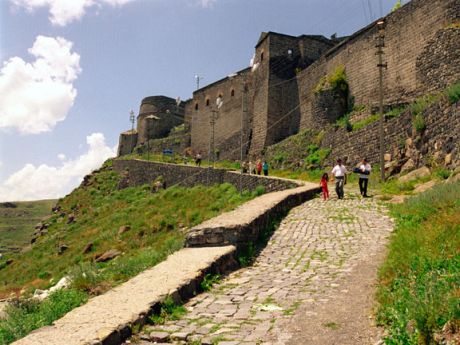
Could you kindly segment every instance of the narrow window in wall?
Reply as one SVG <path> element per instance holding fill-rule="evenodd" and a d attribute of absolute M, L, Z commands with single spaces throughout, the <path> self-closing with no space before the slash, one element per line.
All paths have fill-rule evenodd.
<path fill-rule="evenodd" d="M 198 110 L 199 108 L 199 106 L 197 102 L 195 105 L 195 110 Z"/>
<path fill-rule="evenodd" d="M 264 53 L 262 52 L 260 55 L 260 61 L 263 61 L 264 57 Z"/>
<path fill-rule="evenodd" d="M 232 89 L 231 92 L 231 97 L 234 97 L 235 93 L 234 89 Z"/>
<path fill-rule="evenodd" d="M 206 99 L 206 106 L 209 106 L 210 102 L 210 100 L 208 99 Z"/>

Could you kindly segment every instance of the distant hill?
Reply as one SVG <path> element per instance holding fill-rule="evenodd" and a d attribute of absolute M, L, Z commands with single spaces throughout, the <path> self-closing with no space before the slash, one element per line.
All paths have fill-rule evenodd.
<path fill-rule="evenodd" d="M 34 230 L 35 225 L 46 216 L 51 215 L 51 208 L 55 205 L 57 200 L 41 200 L 37 201 L 17 202 L 4 202 L 0 203 L 0 253 L 20 249 L 29 243 Z"/>

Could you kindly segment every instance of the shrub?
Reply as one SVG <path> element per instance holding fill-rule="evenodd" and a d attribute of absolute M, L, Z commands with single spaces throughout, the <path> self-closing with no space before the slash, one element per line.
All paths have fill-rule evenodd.
<path fill-rule="evenodd" d="M 187 311 L 184 306 L 176 304 L 172 298 L 168 296 L 161 305 L 160 311 L 158 315 L 154 315 L 150 317 L 150 321 L 154 324 L 163 324 L 169 320 L 177 320 L 181 317 L 187 313 Z"/>
<path fill-rule="evenodd" d="M 412 123 L 415 130 L 420 133 L 424 131 L 426 128 L 426 123 L 424 118 L 422 114 L 421 115 L 420 113 L 412 117 Z"/>
<path fill-rule="evenodd" d="M 0 320 L 0 344 L 8 344 L 23 337 L 32 331 L 46 325 L 50 325 L 54 320 L 58 319 L 71 310 L 86 302 L 88 297 L 86 293 L 73 289 L 63 289 L 55 292 L 42 302 L 38 302 L 33 300 L 20 300 L 14 305 L 8 306 L 6 310 L 6 318 Z"/>
<path fill-rule="evenodd" d="M 323 92 L 327 89 L 331 89 L 335 91 L 339 91 L 344 93 L 348 93 L 348 88 L 349 88 L 344 65 L 338 65 L 330 75 L 323 76 L 315 87 L 314 90 L 315 93 L 319 93 Z"/>
<path fill-rule="evenodd" d="M 221 279 L 220 275 L 216 274 L 206 274 L 203 280 L 200 284 L 201 289 L 204 291 L 210 291 L 212 287 L 214 284 L 218 284 L 221 280 Z"/>
<path fill-rule="evenodd" d="M 343 128 L 349 132 L 353 131 L 353 127 L 351 123 L 350 122 L 350 114 L 345 114 L 345 115 L 339 118 L 336 122 L 336 126 L 339 127 Z"/>
<path fill-rule="evenodd" d="M 256 187 L 254 191 L 255 196 L 259 196 L 264 194 L 266 190 L 264 186 L 260 185 Z"/>
<path fill-rule="evenodd" d="M 459 101 L 460 97 L 460 82 L 450 86 L 446 89 L 445 94 L 451 104 L 453 104 Z"/>

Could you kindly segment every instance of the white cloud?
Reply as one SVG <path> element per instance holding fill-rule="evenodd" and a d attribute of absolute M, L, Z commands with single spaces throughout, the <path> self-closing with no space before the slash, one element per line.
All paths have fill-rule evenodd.
<path fill-rule="evenodd" d="M 199 5 L 200 5 L 205 8 L 209 8 L 213 6 L 216 2 L 218 0 L 199 0 Z"/>
<path fill-rule="evenodd" d="M 57 154 L 59 155 L 57 156 L 59 160 L 64 161 L 66 159 L 66 155 L 62 153 L 59 153 L 61 154 Z"/>
<path fill-rule="evenodd" d="M 50 16 L 49 19 L 53 25 L 64 26 L 76 20 L 80 20 L 85 14 L 87 9 L 94 6 L 100 7 L 104 4 L 115 6 L 121 6 L 135 0 L 10 0 L 14 6 L 25 8 L 27 11 L 32 12 L 38 8 L 44 7 L 48 7 Z M 210 0 L 203 0 L 206 1 Z"/>
<path fill-rule="evenodd" d="M 13 128 L 24 134 L 34 134 L 52 130 L 58 122 L 64 120 L 75 99 L 77 92 L 72 83 L 82 71 L 79 64 L 80 56 L 72 50 L 73 43 L 61 37 L 52 37 L 38 36 L 28 52 L 36 58 L 34 62 L 28 63 L 19 57 L 14 57 L 3 63 L 3 67 L 0 71 L 0 129 L 9 129 Z"/>
<path fill-rule="evenodd" d="M 67 194 L 81 182 L 83 177 L 95 169 L 99 168 L 106 159 L 115 156 L 115 150 L 106 145 L 103 133 L 94 133 L 86 137 L 86 142 L 89 147 L 87 152 L 73 160 L 69 160 L 63 161 L 61 166 L 49 166 L 45 164 L 35 166 L 32 164 L 26 164 L 23 168 L 9 176 L 4 182 L 0 184 L 0 201 L 14 201 L 48 199 L 58 198 Z"/>

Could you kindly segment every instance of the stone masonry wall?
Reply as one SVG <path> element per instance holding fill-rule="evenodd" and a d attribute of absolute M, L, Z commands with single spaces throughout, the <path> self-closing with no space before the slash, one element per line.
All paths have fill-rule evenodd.
<path fill-rule="evenodd" d="M 259 186 L 264 186 L 267 193 L 275 191 L 279 191 L 300 186 L 292 181 L 276 178 L 256 175 L 242 174 L 222 169 L 203 168 L 192 166 L 161 163 L 136 160 L 113 160 L 113 169 L 123 174 L 123 178 L 120 184 L 121 188 L 149 184 L 158 177 L 162 176 L 167 187 L 178 184 L 187 187 L 192 187 L 196 185 L 210 185 L 226 183 L 230 183 L 239 188 L 241 180 L 243 190 L 254 190 Z"/>
<path fill-rule="evenodd" d="M 132 132 L 133 131 L 128 131 L 121 133 L 119 137 L 119 142 L 117 155 L 119 156 L 124 155 L 131 153 L 136 145 L 137 141 L 138 135 L 136 131 Z"/>
<path fill-rule="evenodd" d="M 215 114 L 214 141 L 215 149 L 221 152 L 225 152 L 226 157 L 230 159 L 236 159 L 240 157 L 239 142 L 239 138 L 236 146 L 229 146 L 227 142 L 234 142 L 233 137 L 240 135 L 243 123 L 245 142 L 248 142 L 248 118 L 242 118 L 243 84 L 251 82 L 248 78 L 248 70 L 239 71 L 236 76 L 226 78 L 210 85 L 195 92 L 189 106 L 186 107 L 192 112 L 191 117 L 191 146 L 194 152 L 201 152 L 203 156 L 207 156 L 210 150 L 211 132 L 211 116 L 213 116 L 213 110 L 217 110 L 216 103 L 216 99 L 220 96 L 223 101 L 223 105 Z"/>
<path fill-rule="evenodd" d="M 449 58 L 441 49 L 446 49 L 449 42 L 454 42 L 457 38 L 453 36 L 438 34 L 451 23 L 458 20 L 459 14 L 458 0 L 413 0 L 401 8 L 386 17 L 385 42 L 385 60 L 388 64 L 388 69 L 384 72 L 385 104 L 407 103 L 415 97 L 425 93 L 433 89 L 426 76 L 427 68 L 438 78 L 435 71 L 446 71 L 451 74 L 458 69 L 458 60 Z M 378 103 L 378 73 L 375 40 L 377 33 L 377 26 L 373 23 L 350 37 L 333 48 L 300 74 L 298 78 L 299 92 L 301 103 L 301 129 L 312 128 L 316 120 L 312 111 L 313 90 L 322 76 L 331 72 L 340 64 L 345 66 L 351 94 L 355 99 L 355 104 L 373 107 Z M 424 55 L 431 51 L 436 51 L 439 58 L 435 63 L 429 63 Z M 450 54 L 460 51 L 455 46 L 449 46 Z M 437 34 L 439 39 L 446 39 L 448 42 L 440 42 L 436 41 Z M 435 45 L 430 50 L 429 45 Z M 440 65 L 445 67 L 438 69 Z"/>
<path fill-rule="evenodd" d="M 137 121 L 138 140 L 136 145 L 140 145 L 151 139 L 166 137 L 172 128 L 181 124 L 184 123 L 184 109 L 183 104 L 177 105 L 175 99 L 163 96 L 153 96 L 151 97 L 147 97 L 142 100 Z"/>
<path fill-rule="evenodd" d="M 385 153 L 391 154 L 391 159 L 404 163 L 410 159 L 414 162 L 415 167 L 427 164 L 431 165 L 436 164 L 450 168 L 460 166 L 460 103 L 450 105 L 445 99 L 427 108 L 422 114 L 427 128 L 422 132 L 417 132 L 413 127 L 410 109 L 398 117 L 385 121 Z M 375 122 L 359 130 L 347 133 L 343 128 L 329 130 L 324 136 L 322 146 L 332 148 L 328 163 L 332 165 L 335 159 L 340 157 L 346 160 L 349 166 L 357 164 L 363 156 L 368 158 L 370 162 L 375 164 L 379 162 L 379 122 Z"/>

